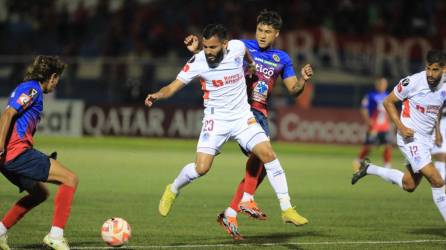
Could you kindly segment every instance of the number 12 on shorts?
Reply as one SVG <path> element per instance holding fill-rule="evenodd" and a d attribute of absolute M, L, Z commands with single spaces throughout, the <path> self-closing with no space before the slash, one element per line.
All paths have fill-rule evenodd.
<path fill-rule="evenodd" d="M 413 146 L 409 146 L 410 151 L 412 156 L 416 156 L 418 153 L 418 149 L 417 145 L 411 145 Z"/>

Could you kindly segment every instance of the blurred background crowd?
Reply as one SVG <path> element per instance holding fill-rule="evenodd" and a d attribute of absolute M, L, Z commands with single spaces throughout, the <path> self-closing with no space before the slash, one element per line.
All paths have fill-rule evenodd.
<path fill-rule="evenodd" d="M 29 55 L 44 54 L 56 54 L 62 56 L 71 64 L 65 76 L 65 82 L 55 95 L 59 98 L 76 98 L 91 102 L 112 103 L 139 103 L 148 91 L 155 90 L 175 78 L 177 72 L 190 55 L 183 45 L 183 38 L 190 33 L 198 34 L 205 23 L 218 22 L 225 24 L 234 38 L 254 38 L 257 14 L 263 9 L 274 9 L 282 15 L 284 22 L 278 47 L 287 50 L 293 58 L 297 73 L 304 61 L 314 64 L 316 74 L 304 105 L 358 107 L 363 93 L 373 87 L 373 78 L 380 76 L 389 77 L 391 86 L 402 77 L 422 67 L 423 52 L 429 47 L 444 47 L 446 43 L 446 1 L 432 0 L 365 0 L 361 1 L 345 0 L 288 0 L 280 1 L 252 0 L 239 1 L 231 0 L 188 1 L 172 0 L 166 1 L 145 0 L 0 0 L 0 95 L 5 96 L 20 81 L 24 66 L 31 61 Z M 184 90 L 174 102 L 185 102 L 191 105 L 201 105 L 199 85 Z M 297 104 L 281 87 L 275 91 L 281 105 Z M 399 50 L 400 43 L 406 43 L 408 52 L 389 58 L 392 53 L 392 41 Z M 301 48 L 301 38 L 312 37 L 311 56 Z M 385 54 L 381 60 L 375 59 L 380 41 L 375 37 L 391 37 L 384 44 L 381 51 Z M 396 68 L 392 71 L 392 64 L 400 64 L 409 61 L 407 69 Z M 294 37 L 295 43 L 289 40 L 290 34 L 299 34 Z M 333 91 L 338 92 L 337 98 L 332 97 Z M 378 64 L 379 70 L 370 70 Z"/>

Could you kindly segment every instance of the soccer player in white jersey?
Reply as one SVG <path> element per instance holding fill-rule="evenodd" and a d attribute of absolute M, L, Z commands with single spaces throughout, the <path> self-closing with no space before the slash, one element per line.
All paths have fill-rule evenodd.
<path fill-rule="evenodd" d="M 243 66 L 243 59 L 255 69 L 255 64 L 246 49 L 242 41 L 236 40 L 228 41 L 226 29 L 221 25 L 209 24 L 203 31 L 203 51 L 193 56 L 178 75 L 177 79 L 157 92 L 148 95 L 145 101 L 146 106 L 151 107 L 155 101 L 168 98 L 178 91 L 195 78 L 201 78 L 205 110 L 202 129 L 198 142 L 195 162 L 186 165 L 172 183 L 167 186 L 159 204 L 159 211 L 162 216 L 167 216 L 171 209 L 173 203 L 182 188 L 209 171 L 215 156 L 219 153 L 222 146 L 228 139 L 233 138 L 248 151 L 256 155 L 261 161 L 265 163 L 268 179 L 279 200 L 282 213 L 282 218 L 285 222 L 298 221 L 303 225 L 309 222 L 297 212 L 291 205 L 285 173 L 271 146 L 270 142 L 264 131 L 257 123 L 251 111 L 247 99 L 247 92 Z M 226 218 L 218 218 L 219 222 L 226 224 L 227 232 L 236 240 L 243 239 L 237 229 L 236 223 Z"/>
<path fill-rule="evenodd" d="M 443 218 L 446 222 L 446 196 L 444 187 L 445 183 L 440 174 L 432 162 L 430 152 L 433 145 L 432 137 L 436 122 L 442 106 L 446 99 L 446 78 L 442 77 L 446 72 L 446 54 L 441 51 L 436 51 L 432 50 L 427 53 L 427 64 L 425 70 L 401 80 L 391 93 L 385 98 L 384 105 L 392 121 L 398 130 L 397 139 L 398 146 L 408 162 L 407 169 L 404 173 L 398 170 L 384 168 L 373 164 L 366 160 L 362 161 L 359 171 L 353 175 L 351 182 L 354 184 L 363 177 L 369 174 L 378 176 L 386 181 L 397 185 L 404 190 L 408 192 L 413 192 L 419 184 L 423 176 L 431 183 L 433 199 Z M 402 113 L 400 117 L 394 103 L 403 101 Z"/>
<path fill-rule="evenodd" d="M 445 167 L 446 159 L 446 144 L 442 138 L 446 138 L 446 105 L 443 105 L 440 112 L 439 120 L 436 125 L 437 125 L 437 127 L 435 135 L 433 139 L 434 139 L 434 146 L 431 152 L 433 160 L 434 160 L 434 165 L 440 174 L 443 179 L 444 180 L 445 180 L 446 170 L 446 165 Z"/>

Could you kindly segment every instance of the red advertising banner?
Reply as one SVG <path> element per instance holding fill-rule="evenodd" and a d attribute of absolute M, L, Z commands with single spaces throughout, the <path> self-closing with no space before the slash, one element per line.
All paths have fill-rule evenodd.
<path fill-rule="evenodd" d="M 277 128 L 277 139 L 282 141 L 297 142 L 325 143 L 356 144 L 363 142 L 367 128 L 362 121 L 359 111 L 357 109 L 319 108 L 304 109 L 290 108 L 278 109 L 276 122 Z"/>

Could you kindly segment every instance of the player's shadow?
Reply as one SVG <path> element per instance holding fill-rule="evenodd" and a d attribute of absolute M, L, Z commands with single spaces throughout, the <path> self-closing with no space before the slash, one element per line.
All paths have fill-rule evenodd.
<path fill-rule="evenodd" d="M 22 249 L 50 249 L 43 245 L 43 243 L 38 243 L 40 244 L 26 244 L 17 246 L 17 248 Z M 97 245 L 98 242 L 96 241 L 84 241 L 80 242 L 76 242 L 75 244 L 70 244 L 70 248 L 82 247 L 94 245 Z M 127 248 L 120 248 L 123 249 L 129 249 Z M 104 246 L 106 246 L 105 243 Z M 14 249 L 13 247 L 12 249 Z"/>
<path fill-rule="evenodd" d="M 288 243 L 289 240 L 297 237 L 316 236 L 320 237 L 325 236 L 319 232 L 315 231 L 307 231 L 303 232 L 296 232 L 280 233 L 276 233 L 260 235 L 246 236 L 244 241 L 239 242 L 242 243 L 248 243 L 254 245 L 258 244 L 260 246 L 268 246 L 270 243 L 274 246 L 280 246 L 285 247 L 289 249 L 303 249 L 297 242 L 293 243 Z"/>
<path fill-rule="evenodd" d="M 419 229 L 414 229 L 409 231 L 409 233 L 418 235 L 422 234 L 429 235 L 435 235 L 439 236 L 444 237 L 446 236 L 446 231 L 443 229 L 445 228 L 417 228 Z"/>

